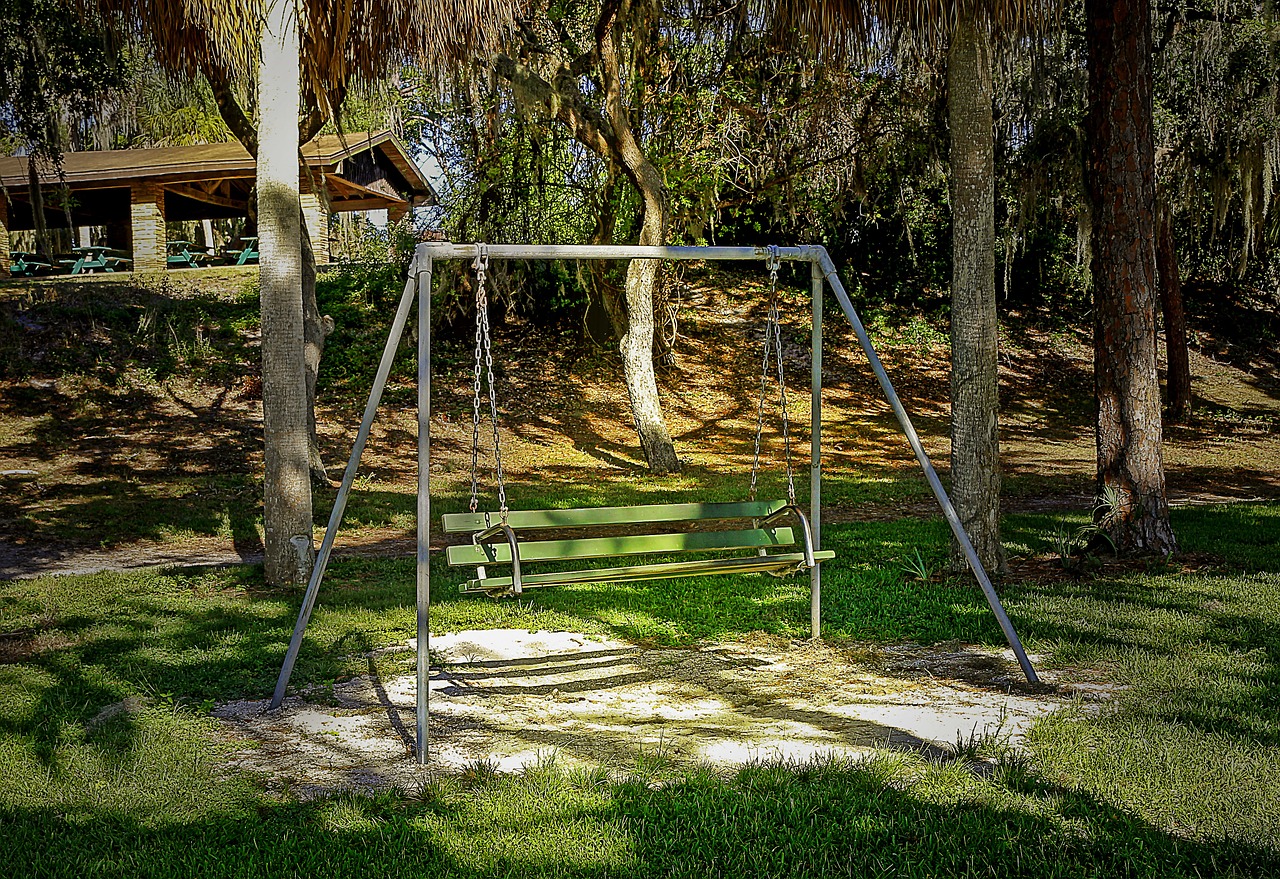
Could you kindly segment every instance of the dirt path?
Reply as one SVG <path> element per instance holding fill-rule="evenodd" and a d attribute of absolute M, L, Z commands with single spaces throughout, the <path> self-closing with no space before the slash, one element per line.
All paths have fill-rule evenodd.
<path fill-rule="evenodd" d="M 985 741 L 988 746 L 1016 747 L 1029 724 L 1075 697 L 1097 698 L 1097 688 L 1062 684 L 1027 690 L 1010 655 L 965 645 L 930 650 L 903 645 L 872 655 L 831 646 L 763 637 L 757 642 L 688 649 L 646 649 L 622 642 L 574 633 L 483 630 L 434 637 L 431 650 L 444 658 L 431 679 L 429 770 L 513 771 L 549 758 L 564 766 L 603 766 L 620 774 L 703 765 L 724 769 L 752 760 L 805 759 L 827 755 L 856 758 L 886 747 L 946 758 L 958 741 Z M 301 793 L 395 785 L 411 789 L 426 777 L 414 760 L 414 676 L 381 681 L 374 673 L 335 685 L 327 704 L 293 696 L 276 712 L 263 701 L 234 702 L 214 710 L 238 746 L 232 762 Z"/>

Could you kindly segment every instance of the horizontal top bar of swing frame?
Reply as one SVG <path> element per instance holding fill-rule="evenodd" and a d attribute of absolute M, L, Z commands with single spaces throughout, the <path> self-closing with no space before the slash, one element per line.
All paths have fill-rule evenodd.
<path fill-rule="evenodd" d="M 530 245 L 496 244 L 487 246 L 487 254 L 492 259 L 533 260 L 545 259 L 592 260 L 648 258 L 675 260 L 764 260 L 770 256 L 769 247 L 668 246 L 610 245 Z M 417 245 L 416 255 L 436 260 L 451 259 L 474 259 L 477 254 L 479 245 L 444 242 L 428 242 Z M 817 244 L 792 247 L 778 247 L 777 255 L 781 260 L 818 262 L 826 250 Z"/>

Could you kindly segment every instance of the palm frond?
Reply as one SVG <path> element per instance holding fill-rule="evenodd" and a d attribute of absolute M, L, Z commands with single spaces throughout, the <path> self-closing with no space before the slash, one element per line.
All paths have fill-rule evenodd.
<path fill-rule="evenodd" d="M 970 19 L 989 28 L 993 33 L 1015 36 L 1037 31 L 1058 18 L 1063 4 L 1062 0 L 751 0 L 751 11 L 766 28 L 783 38 L 800 36 L 809 40 L 820 57 L 847 58 L 866 43 L 872 34 L 892 35 L 929 48 L 945 46 L 958 22 Z"/>
<path fill-rule="evenodd" d="M 303 78 L 317 98 L 343 93 L 353 80 L 374 81 L 408 61 L 436 71 L 465 62 L 475 54 L 492 51 L 506 34 L 521 6 L 520 0 L 299 0 Z M 144 37 L 152 44 L 161 67 L 188 76 L 212 65 L 239 81 L 252 81 L 256 72 L 258 45 L 266 2 L 294 2 L 290 0 L 77 0 L 84 10 L 106 16 L 118 30 Z"/>

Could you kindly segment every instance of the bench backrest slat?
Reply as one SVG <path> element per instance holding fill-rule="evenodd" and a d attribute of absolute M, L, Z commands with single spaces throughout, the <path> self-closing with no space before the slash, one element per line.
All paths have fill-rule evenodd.
<path fill-rule="evenodd" d="M 728 503 L 690 503 L 611 507 L 509 511 L 507 523 L 513 530 L 647 524 L 669 522 L 744 518 L 764 518 L 786 505 L 784 500 Z M 445 514 L 442 518 L 444 531 L 448 533 L 471 532 L 482 530 L 500 521 L 498 512 L 475 512 Z"/>
<path fill-rule="evenodd" d="M 648 554 L 752 548 L 795 545 L 795 537 L 790 527 L 734 531 L 710 531 L 649 535 L 638 535 L 520 542 L 520 557 L 523 562 L 585 559 Z M 510 546 L 498 536 L 493 542 L 480 545 L 462 544 L 447 547 L 446 553 L 449 565 L 482 565 L 511 563 Z"/>

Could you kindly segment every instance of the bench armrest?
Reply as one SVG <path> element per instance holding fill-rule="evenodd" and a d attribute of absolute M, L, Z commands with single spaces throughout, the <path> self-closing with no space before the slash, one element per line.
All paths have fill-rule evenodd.
<path fill-rule="evenodd" d="M 473 543 L 477 545 L 500 534 L 504 535 L 511 552 L 511 593 L 519 597 L 522 591 L 522 584 L 519 545 L 514 530 L 504 521 L 492 525 L 488 528 L 473 535 Z M 485 577 L 482 565 L 478 570 L 481 580 Z"/>
<path fill-rule="evenodd" d="M 771 524 L 778 519 L 786 515 L 792 515 L 797 519 L 801 527 L 802 545 L 806 568 L 812 568 L 816 566 L 811 526 L 807 517 L 797 504 L 788 504 L 765 518 L 761 524 L 766 526 Z"/>

